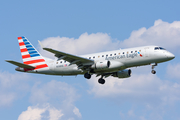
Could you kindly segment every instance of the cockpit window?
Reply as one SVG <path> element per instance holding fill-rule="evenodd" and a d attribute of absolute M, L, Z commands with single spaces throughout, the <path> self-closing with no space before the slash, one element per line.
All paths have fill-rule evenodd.
<path fill-rule="evenodd" d="M 158 48 L 161 50 L 167 50 L 161 47 Z"/>
<path fill-rule="evenodd" d="M 154 50 L 159 50 L 159 47 L 155 47 Z"/>
<path fill-rule="evenodd" d="M 154 50 L 167 50 L 161 47 L 155 47 Z"/>

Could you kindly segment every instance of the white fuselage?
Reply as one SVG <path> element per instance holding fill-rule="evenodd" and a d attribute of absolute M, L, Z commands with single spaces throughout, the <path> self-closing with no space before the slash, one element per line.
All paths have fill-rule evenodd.
<path fill-rule="evenodd" d="M 97 70 L 97 66 L 92 67 L 94 71 L 93 72 L 97 74 L 100 73 L 109 73 L 119 71 L 127 68 L 139 66 L 146 65 L 168 61 L 174 58 L 174 55 L 166 50 L 164 49 L 156 49 L 155 50 L 156 46 L 145 46 L 143 47 L 139 47 L 126 49 L 122 49 L 113 51 L 109 51 L 105 52 L 90 54 L 86 55 L 82 55 L 81 57 L 93 60 L 95 64 L 99 62 L 99 64 L 104 63 L 102 62 L 110 61 L 110 63 L 109 67 L 105 68 L 101 68 L 101 65 L 99 66 L 100 68 L 98 69 Z M 82 71 L 81 68 L 80 70 L 76 64 L 70 64 L 69 62 L 62 60 L 53 60 L 45 59 L 47 64 L 48 64 L 48 68 L 32 71 L 27 71 L 32 73 L 35 73 L 34 72 L 42 74 L 59 75 L 74 75 L 83 74 L 88 71 Z"/>

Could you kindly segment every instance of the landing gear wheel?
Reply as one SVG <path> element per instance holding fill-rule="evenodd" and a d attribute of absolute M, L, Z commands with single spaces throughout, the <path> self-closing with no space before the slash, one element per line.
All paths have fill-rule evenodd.
<path fill-rule="evenodd" d="M 88 73 L 85 73 L 84 76 L 86 79 L 90 79 L 91 77 L 92 76 Z"/>
<path fill-rule="evenodd" d="M 156 74 L 156 71 L 154 69 L 156 65 L 157 67 L 157 63 L 152 63 L 154 64 L 150 64 L 152 65 L 152 69 L 151 73 L 154 74 Z"/>
<path fill-rule="evenodd" d="M 151 71 L 152 74 L 156 74 L 156 71 L 154 70 Z"/>
<path fill-rule="evenodd" d="M 101 78 L 97 81 L 101 84 L 104 84 L 105 82 L 105 80 Z"/>

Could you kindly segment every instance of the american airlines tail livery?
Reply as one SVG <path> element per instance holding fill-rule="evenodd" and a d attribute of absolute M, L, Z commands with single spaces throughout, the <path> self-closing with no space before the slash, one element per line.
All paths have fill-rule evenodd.
<path fill-rule="evenodd" d="M 165 62 L 174 59 L 175 57 L 174 55 L 163 48 L 162 47 L 154 46 L 147 46 L 124 49 L 117 50 L 104 52 L 78 56 L 55 50 L 50 48 L 42 47 L 44 51 L 45 50 L 54 54 L 57 59 L 55 60 L 50 59 L 42 56 L 41 55 L 28 40 L 26 37 L 18 37 L 18 40 L 23 61 L 23 63 L 20 63 L 15 61 L 9 60 L 5 60 L 8 62 L 17 66 L 18 66 L 15 70 L 17 71 L 30 73 L 34 73 L 50 75 L 59 75 L 63 76 L 70 75 L 74 75 L 83 74 L 85 78 L 90 79 L 91 75 L 95 74 L 97 78 L 99 75 L 100 77 L 98 81 L 100 84 L 104 84 L 105 82 L 104 78 L 111 76 L 121 78 L 127 78 L 131 76 L 131 71 L 130 67 L 134 67 L 146 65 L 151 65 L 152 67 L 152 74 L 154 74 L 157 72 L 153 69 L 159 63 Z"/>

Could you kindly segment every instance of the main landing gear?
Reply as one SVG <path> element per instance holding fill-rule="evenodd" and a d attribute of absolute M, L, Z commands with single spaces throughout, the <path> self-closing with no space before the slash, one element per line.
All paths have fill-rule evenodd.
<path fill-rule="evenodd" d="M 91 78 L 91 74 L 87 73 L 85 73 L 84 76 L 86 79 L 90 79 Z"/>
<path fill-rule="evenodd" d="M 105 82 L 105 81 L 102 76 L 98 81 L 100 84 L 104 84 Z"/>
<path fill-rule="evenodd" d="M 104 81 L 103 76 L 101 76 L 101 78 L 97 81 L 101 84 L 104 84 L 105 83 L 105 79 Z M 87 73 L 85 73 L 84 76 L 86 79 L 90 79 L 91 78 L 91 74 Z"/>
<path fill-rule="evenodd" d="M 151 72 L 152 74 L 156 74 L 156 71 L 154 69 L 156 65 L 157 67 L 157 63 L 153 64 L 152 65 L 152 71 Z"/>

